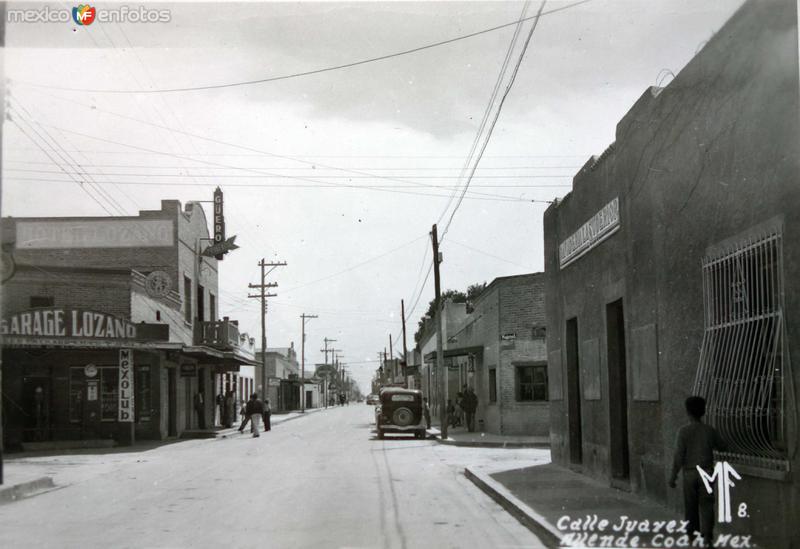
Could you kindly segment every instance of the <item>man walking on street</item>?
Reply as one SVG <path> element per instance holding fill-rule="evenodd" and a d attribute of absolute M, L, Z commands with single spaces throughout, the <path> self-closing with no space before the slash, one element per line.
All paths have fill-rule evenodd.
<path fill-rule="evenodd" d="M 257 393 L 253 393 L 248 402 L 246 408 L 246 415 L 250 416 L 251 424 L 251 428 L 254 438 L 260 437 L 258 425 L 259 425 L 259 419 L 264 415 L 264 403 L 258 399 Z"/>
<path fill-rule="evenodd" d="M 469 432 L 474 432 L 475 414 L 478 404 L 478 399 L 471 387 L 468 387 L 463 397 L 463 406 L 466 417 L 466 421 Z"/>
<path fill-rule="evenodd" d="M 264 399 L 264 408 L 263 417 L 264 431 L 271 431 L 271 409 L 269 399 Z"/>
<path fill-rule="evenodd" d="M 702 422 L 706 407 L 705 399 L 698 396 L 691 396 L 685 400 L 685 406 L 690 422 L 679 429 L 669 486 L 675 489 L 678 472 L 683 470 L 683 491 L 685 518 L 689 524 L 688 528 L 690 532 L 699 532 L 704 540 L 704 546 L 709 547 L 713 543 L 714 507 L 714 495 L 707 492 L 697 467 L 711 474 L 714 466 L 713 450 L 725 451 L 725 444 L 718 432 L 712 427 Z"/>

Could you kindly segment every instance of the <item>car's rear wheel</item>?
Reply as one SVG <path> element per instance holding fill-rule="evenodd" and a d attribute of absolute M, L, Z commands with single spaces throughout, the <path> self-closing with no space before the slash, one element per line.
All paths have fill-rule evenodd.
<path fill-rule="evenodd" d="M 398 426 L 405 427 L 414 424 L 414 414 L 409 408 L 405 407 L 401 407 L 396 409 L 392 415 L 392 419 L 394 424 Z"/>

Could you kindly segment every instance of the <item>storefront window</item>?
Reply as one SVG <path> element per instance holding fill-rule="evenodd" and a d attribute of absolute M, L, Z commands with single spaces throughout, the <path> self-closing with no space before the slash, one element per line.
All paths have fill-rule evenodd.
<path fill-rule="evenodd" d="M 137 417 L 139 422 L 150 421 L 151 405 L 151 374 L 149 364 L 136 367 L 135 387 L 136 393 L 136 397 L 134 405 L 137 411 Z"/>
<path fill-rule="evenodd" d="M 118 371 L 116 367 L 100 368 L 101 400 L 101 421 L 116 421 L 118 414 L 118 390 L 119 386 Z"/>

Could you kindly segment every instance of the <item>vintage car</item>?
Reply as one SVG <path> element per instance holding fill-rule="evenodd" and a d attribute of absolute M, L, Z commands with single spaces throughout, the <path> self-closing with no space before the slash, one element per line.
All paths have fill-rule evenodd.
<path fill-rule="evenodd" d="M 426 435 L 426 428 L 423 411 L 422 391 L 395 387 L 381 389 L 379 397 L 379 405 L 380 411 L 376 410 L 376 423 L 378 439 L 383 439 L 385 433 L 413 433 L 415 437 L 424 439 Z"/>

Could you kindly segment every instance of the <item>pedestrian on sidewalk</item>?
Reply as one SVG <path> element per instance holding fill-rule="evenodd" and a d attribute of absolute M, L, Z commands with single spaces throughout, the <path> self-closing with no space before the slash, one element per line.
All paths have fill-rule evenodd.
<path fill-rule="evenodd" d="M 446 413 L 448 426 L 455 427 L 456 415 L 456 409 L 451 399 L 448 399 L 447 402 Z"/>
<path fill-rule="evenodd" d="M 423 398 L 423 414 L 427 429 L 431 429 L 431 412 L 429 404 L 427 398 Z"/>
<path fill-rule="evenodd" d="M 714 508 L 714 494 L 707 491 L 697 467 L 711 474 L 714 467 L 713 450 L 724 451 L 726 446 L 716 429 L 702 422 L 706 407 L 705 399 L 698 396 L 691 396 L 685 400 L 686 411 L 689 417 L 689 423 L 680 428 L 678 432 L 675 452 L 669 486 L 675 488 L 679 470 L 683 472 L 683 493 L 685 516 L 691 532 L 697 532 L 704 538 L 704 546 L 709 547 L 713 542 Z"/>
<path fill-rule="evenodd" d="M 253 393 L 246 405 L 246 415 L 250 417 L 251 423 L 251 431 L 254 438 L 260 437 L 258 425 L 259 425 L 259 419 L 264 415 L 264 403 L 258 399 L 257 393 Z"/>
<path fill-rule="evenodd" d="M 471 387 L 467 387 L 463 400 L 463 406 L 466 417 L 467 428 L 469 432 L 474 432 L 475 422 L 475 414 L 478 404 L 478 399 Z"/>
<path fill-rule="evenodd" d="M 264 431 L 271 431 L 271 410 L 270 403 L 269 399 L 264 399 L 264 411 L 263 415 Z"/>
<path fill-rule="evenodd" d="M 224 405 L 223 426 L 227 428 L 232 427 L 234 419 L 234 408 L 235 404 L 234 399 L 234 394 L 232 390 L 228 390 L 225 396 L 223 407 Z"/>
<path fill-rule="evenodd" d="M 242 417 L 243 418 L 239 428 L 239 432 L 243 432 L 244 429 L 250 421 L 250 417 L 247 413 L 246 408 L 246 404 L 248 403 L 244 403 L 241 408 L 240 413 Z"/>
<path fill-rule="evenodd" d="M 221 426 L 225 426 L 225 420 L 224 418 L 225 414 L 224 409 L 225 411 L 225 397 L 221 389 L 220 392 L 216 397 L 215 402 L 219 410 L 219 423 Z"/>
<path fill-rule="evenodd" d="M 197 415 L 198 425 L 199 429 L 206 429 L 204 397 L 202 393 L 198 391 L 194 397 L 194 407 Z"/>
<path fill-rule="evenodd" d="M 458 392 L 456 396 L 455 405 L 454 403 L 455 411 L 455 417 L 453 421 L 453 426 L 460 426 L 464 424 L 464 410 L 463 406 L 464 398 L 464 392 Z"/>

